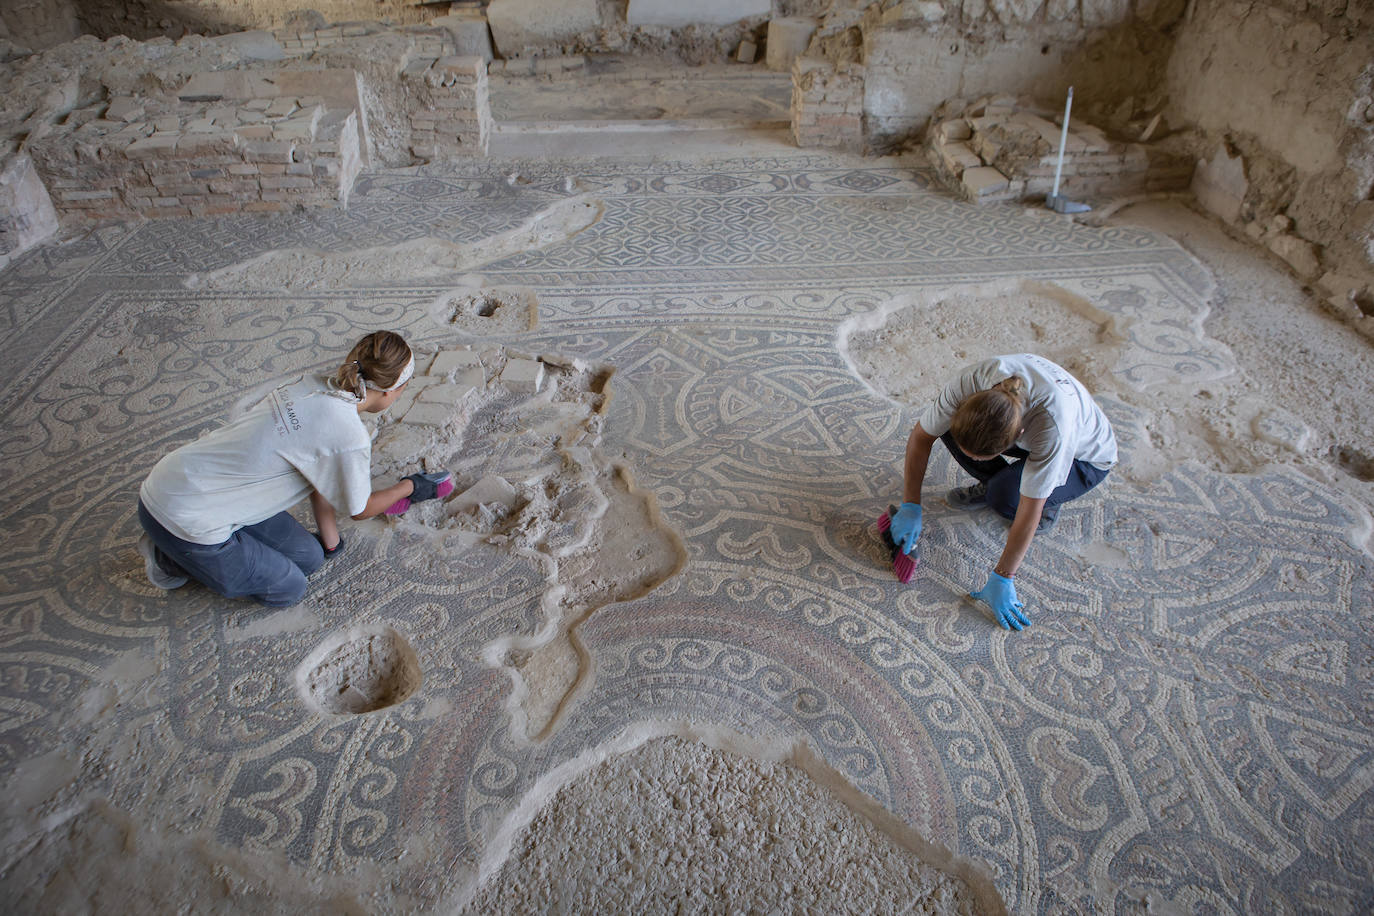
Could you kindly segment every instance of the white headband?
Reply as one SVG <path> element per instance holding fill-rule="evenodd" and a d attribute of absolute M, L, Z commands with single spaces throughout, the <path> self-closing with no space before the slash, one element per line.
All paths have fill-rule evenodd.
<path fill-rule="evenodd" d="M 393 391 L 399 388 L 410 380 L 414 373 L 415 365 L 415 360 L 413 351 L 406 365 L 397 379 L 392 386 L 384 388 L 375 384 L 369 380 L 365 380 L 366 387 L 386 393 Z"/>

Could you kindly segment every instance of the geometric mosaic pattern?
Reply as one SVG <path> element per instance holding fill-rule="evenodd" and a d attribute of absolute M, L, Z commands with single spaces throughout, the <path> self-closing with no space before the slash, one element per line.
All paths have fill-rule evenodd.
<path fill-rule="evenodd" d="M 1374 578 L 1360 542 L 1369 511 L 1295 471 L 1226 476 L 1189 464 L 1142 490 L 1116 479 L 1065 511 L 1053 536 L 1038 538 L 1017 582 L 1035 626 L 1009 634 L 961 595 L 981 583 L 1006 534 L 991 515 L 928 512 L 920 573 L 909 588 L 894 581 L 870 524 L 897 491 L 904 440 L 916 413 L 877 397 L 849 371 L 834 346 L 838 323 L 903 293 L 1009 278 L 1055 281 L 1138 327 L 1174 328 L 1133 338 L 1137 387 L 1224 374 L 1228 358 L 1191 335 L 1211 288 L 1204 270 L 1174 244 L 1141 230 L 1084 228 L 1043 213 L 966 206 L 931 190 L 927 173 L 824 156 L 676 163 L 477 163 L 363 176 L 347 212 L 110 226 L 27 255 L 0 276 L 0 324 L 12 387 L 3 407 L 0 477 L 11 496 L 0 517 L 0 774 L 47 754 L 83 761 L 81 778 L 46 804 L 94 792 L 129 811 L 322 871 L 380 862 L 419 901 L 433 901 L 480 857 L 484 835 L 552 767 L 644 720 L 708 722 L 754 736 L 804 737 L 833 768 L 932 840 L 987 863 L 1013 912 L 1137 912 L 1143 903 L 1209 913 L 1368 911 L 1374 907 L 1374 733 Z M 539 629 L 541 573 L 496 547 L 472 550 L 431 569 L 406 566 L 413 541 L 358 535 L 296 610 L 278 615 L 190 588 L 166 597 L 146 584 L 134 549 L 136 488 L 157 457 L 217 422 L 248 391 L 273 378 L 328 364 L 364 331 L 388 326 L 431 346 L 448 340 L 425 313 L 443 283 L 301 293 L 187 290 L 182 279 L 282 247 L 350 248 L 432 236 L 467 242 L 510 228 L 569 192 L 566 177 L 605 201 L 605 218 L 567 243 L 486 266 L 486 282 L 534 287 L 541 297 L 540 327 L 505 344 L 615 364 L 604 449 L 623 458 L 687 545 L 687 568 L 641 600 L 601 609 L 580 628 L 596 677 L 544 743 L 517 741 L 505 708 L 511 682 L 481 660 L 489 641 Z M 419 696 L 375 715 L 321 719 L 298 698 L 293 667 L 334 628 L 381 619 L 406 632 L 426 674 Z M 1127 460 L 1149 417 L 1107 400 Z M 938 449 L 929 493 L 960 479 Z M 420 833 L 434 854 L 395 862 L 397 850 Z"/>

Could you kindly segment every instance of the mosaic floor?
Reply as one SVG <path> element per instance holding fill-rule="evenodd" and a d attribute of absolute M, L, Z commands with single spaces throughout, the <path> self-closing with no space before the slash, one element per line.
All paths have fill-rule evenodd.
<path fill-rule="evenodd" d="M 0 513 L 0 776 L 70 773 L 28 799 L 40 814 L 96 794 L 134 815 L 326 872 L 384 862 L 422 902 L 479 860 L 483 836 L 553 767 L 637 724 L 694 722 L 758 738 L 803 739 L 854 784 L 932 840 L 987 865 L 1012 912 L 1137 912 L 1147 903 L 1188 912 L 1366 912 L 1373 908 L 1374 635 L 1366 510 L 1291 470 L 1227 477 L 1188 463 L 1142 490 L 1118 479 L 1064 513 L 1053 536 L 1037 539 L 1019 581 L 1035 625 L 1009 634 L 962 596 L 995 560 L 1006 529 L 989 516 L 928 512 L 922 568 L 909 588 L 894 581 L 869 526 L 896 491 L 904 439 L 917 410 L 888 403 L 857 379 L 835 346 L 839 324 L 904 293 L 1012 278 L 1053 281 L 1134 322 L 1119 373 L 1136 387 L 1212 378 L 1230 371 L 1225 352 L 1197 336 L 1211 279 L 1172 242 L 1136 229 L 1089 229 L 1018 210 L 964 206 L 930 187 L 930 175 L 884 163 L 795 156 L 681 163 L 522 164 L 494 163 L 363 177 L 347 213 L 107 227 L 25 257 L 0 277 L 0 327 L 7 355 L 2 478 L 13 498 Z M 540 326 L 501 343 L 615 366 L 602 450 L 626 466 L 686 544 L 687 568 L 640 600 L 599 609 L 580 630 L 595 672 L 542 744 L 512 734 L 508 674 L 482 660 L 485 645 L 539 629 L 542 575 L 526 560 L 490 549 L 420 568 L 405 564 L 406 539 L 357 533 L 347 558 L 318 575 L 305 605 L 277 616 L 194 589 L 166 595 L 146 585 L 134 548 L 136 487 L 158 456 L 218 422 L 252 387 L 335 360 L 362 331 L 389 326 L 430 347 L 452 341 L 426 311 L 448 282 L 301 292 L 185 289 L 182 278 L 286 246 L 344 249 L 434 236 L 465 243 L 508 229 L 571 192 L 568 175 L 606 203 L 603 218 L 568 242 L 486 265 L 485 281 L 536 289 Z M 300 699 L 293 670 L 331 632 L 360 622 L 387 622 L 409 638 L 425 682 L 408 702 L 365 716 L 320 717 Z M 1149 418 L 1110 403 L 1127 461 Z M 959 479 L 943 454 L 933 465 L 932 496 Z M 394 860 L 415 836 L 425 836 L 431 855 Z M 1114 547 L 1110 565 L 1085 560 L 1097 543 Z"/>

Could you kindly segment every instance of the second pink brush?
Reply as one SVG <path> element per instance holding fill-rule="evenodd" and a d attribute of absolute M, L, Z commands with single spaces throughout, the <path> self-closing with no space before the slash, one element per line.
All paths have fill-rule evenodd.
<path fill-rule="evenodd" d="M 891 519 L 897 514 L 897 506 L 889 505 L 887 511 L 880 516 L 877 522 L 877 528 L 891 557 L 894 574 L 899 581 L 905 584 L 909 583 L 914 574 L 919 561 L 919 544 L 915 546 L 910 554 L 903 552 L 890 535 Z"/>

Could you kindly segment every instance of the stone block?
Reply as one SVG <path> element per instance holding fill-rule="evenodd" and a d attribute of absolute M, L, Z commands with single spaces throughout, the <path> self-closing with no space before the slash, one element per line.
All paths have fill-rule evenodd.
<path fill-rule="evenodd" d="M 490 29 L 485 18 L 448 15 L 430 20 L 429 25 L 445 29 L 454 45 L 455 53 L 459 56 L 479 57 L 485 61 L 491 61 L 494 55 Z"/>
<path fill-rule="evenodd" d="M 274 99 L 265 111 L 265 115 L 270 118 L 275 118 L 286 117 L 292 114 L 298 106 L 296 99 L 291 97 Z"/>
<path fill-rule="evenodd" d="M 476 351 L 461 349 L 440 351 L 434 358 L 427 373 L 433 376 L 445 376 L 453 372 L 475 368 L 481 368 L 480 356 Z"/>
<path fill-rule="evenodd" d="M 414 425 L 434 427 L 439 428 L 446 425 L 456 418 L 452 408 L 443 404 L 415 402 L 403 415 L 404 422 Z"/>
<path fill-rule="evenodd" d="M 177 144 L 175 155 L 176 159 L 196 159 L 203 160 L 218 155 L 237 154 L 239 140 L 232 131 L 213 129 L 205 132 L 182 134 Z"/>
<path fill-rule="evenodd" d="M 1009 186 L 1008 178 L 995 168 L 986 166 L 965 169 L 962 175 L 962 185 L 971 198 L 976 199 L 1001 192 L 1007 190 Z"/>
<path fill-rule="evenodd" d="M 680 0 L 629 0 L 627 15 L 628 24 L 635 26 L 683 27 L 690 25 L 726 25 L 743 19 L 769 16 L 773 10 L 771 0 L 698 0 L 692 3 L 685 3 Z"/>
<path fill-rule="evenodd" d="M 419 57 L 408 62 L 401 72 L 401 78 L 404 80 L 414 80 L 420 78 L 436 63 L 437 59 L 424 57 Z"/>
<path fill-rule="evenodd" d="M 281 61 L 285 56 L 283 46 L 272 33 L 261 30 L 252 30 L 222 35 L 208 39 L 214 44 L 231 50 L 243 60 Z"/>
<path fill-rule="evenodd" d="M 736 54 L 736 60 L 742 63 L 753 64 L 757 57 L 757 45 L 752 40 L 746 39 L 741 41 Z"/>
<path fill-rule="evenodd" d="M 249 161 L 260 162 L 279 163 L 283 165 L 291 162 L 294 149 L 294 144 L 290 142 L 282 142 L 258 140 L 250 140 L 243 144 L 244 158 Z"/>
<path fill-rule="evenodd" d="M 497 49 L 504 56 L 518 55 L 525 49 L 565 44 L 580 33 L 596 29 L 600 24 L 599 3 L 595 0 L 492 0 L 487 12 L 491 35 Z"/>
<path fill-rule="evenodd" d="M 400 396 L 391 408 L 392 415 L 400 417 L 405 415 L 410 408 L 415 402 L 418 396 L 425 388 L 443 382 L 441 378 L 419 375 L 413 376 Z"/>
<path fill-rule="evenodd" d="M 142 118 L 144 113 L 144 105 L 139 101 L 130 97 L 115 97 L 108 105 L 104 116 L 110 120 L 125 122 L 135 122 Z"/>
<path fill-rule="evenodd" d="M 766 66 L 771 70 L 784 71 L 790 69 L 794 61 L 805 53 L 816 30 L 816 20 L 806 17 L 784 17 L 770 20 L 768 25 L 765 58 Z"/>
<path fill-rule="evenodd" d="M 495 475 L 489 475 L 480 479 L 477 483 L 449 499 L 448 504 L 450 514 L 468 513 L 480 506 L 499 506 L 508 512 L 514 510 L 518 504 L 519 498 L 514 486 L 502 477 Z"/>
<path fill-rule="evenodd" d="M 501 382 L 515 394 L 530 395 L 538 393 L 542 385 L 544 374 L 544 365 L 536 360 L 520 359 L 509 359 L 501 373 Z"/>
<path fill-rule="evenodd" d="M 159 158 L 171 153 L 175 150 L 180 134 L 155 134 L 149 137 L 135 141 L 125 148 L 124 155 L 129 159 L 137 160 Z"/>
<path fill-rule="evenodd" d="M 1205 209 L 1229 223 L 1235 223 L 1239 218 L 1240 210 L 1248 189 L 1243 158 L 1238 155 L 1231 157 L 1224 146 L 1220 146 L 1212 158 L 1199 160 L 1190 187 L 1197 200 Z"/>
<path fill-rule="evenodd" d="M 966 121 L 962 119 L 952 119 L 941 122 L 937 129 L 937 137 L 943 141 L 966 141 L 972 136 L 972 130 Z"/>
<path fill-rule="evenodd" d="M 1305 278 L 1316 277 L 1320 268 L 1320 259 L 1317 247 L 1312 243 L 1297 236 L 1284 234 L 1276 236 L 1269 240 L 1267 247 L 1291 266 L 1296 273 Z"/>
<path fill-rule="evenodd" d="M 283 190 L 294 189 L 299 190 L 312 189 L 316 187 L 313 178 L 304 176 L 284 176 L 280 177 L 264 176 L 260 179 L 261 187 L 265 190 Z"/>
<path fill-rule="evenodd" d="M 463 81 L 474 82 L 480 79 L 486 72 L 486 60 L 478 56 L 454 56 L 440 58 L 434 67 Z"/>
<path fill-rule="evenodd" d="M 485 389 L 484 372 L 479 368 L 461 371 L 454 382 L 447 382 L 427 387 L 418 396 L 417 400 L 422 403 L 435 403 L 447 405 L 451 408 L 460 406 Z"/>
<path fill-rule="evenodd" d="M 956 142 L 941 145 L 938 149 L 942 160 L 947 168 L 956 176 L 960 176 L 966 169 L 982 167 L 984 162 L 966 143 Z"/>
<path fill-rule="evenodd" d="M 193 74 L 178 93 L 178 97 L 184 102 L 205 102 L 226 99 L 271 99 L 279 94 L 273 82 L 261 73 L 246 71 L 215 71 Z"/>

